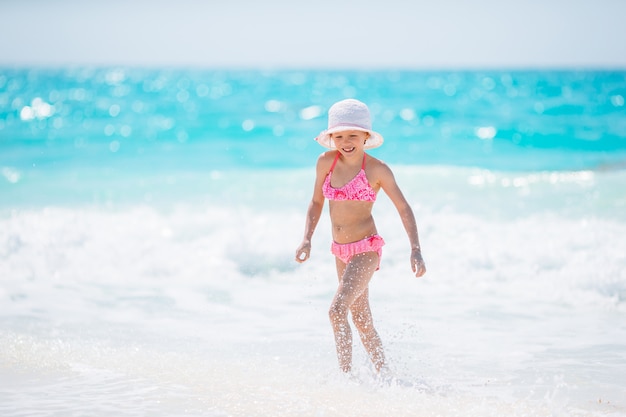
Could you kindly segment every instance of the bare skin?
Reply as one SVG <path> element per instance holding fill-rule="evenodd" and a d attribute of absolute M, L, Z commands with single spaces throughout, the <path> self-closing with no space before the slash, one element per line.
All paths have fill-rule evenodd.
<path fill-rule="evenodd" d="M 385 359 L 381 340 L 374 327 L 370 308 L 368 287 L 371 279 L 378 266 L 379 261 L 377 252 L 366 252 L 353 256 L 347 264 L 336 257 L 336 265 L 339 282 L 338 288 L 330 307 L 329 314 L 335 338 L 340 369 L 345 372 L 350 372 L 352 364 L 352 333 L 348 319 L 348 312 L 365 348 L 377 371 L 385 366 Z M 332 134 L 337 150 L 327 151 L 319 157 L 316 168 L 316 177 L 312 199 L 307 210 L 304 238 L 296 251 L 296 261 L 302 263 L 310 258 L 311 240 L 321 214 L 325 199 L 323 195 L 322 187 L 337 152 L 341 152 L 330 181 L 333 187 L 340 188 L 357 175 L 361 168 L 364 154 L 364 147 L 369 134 L 358 130 L 348 130 Z M 411 249 L 410 262 L 412 270 L 416 277 L 424 276 L 426 269 L 421 253 L 417 228 L 413 212 L 397 184 L 390 168 L 380 160 L 366 155 L 366 176 L 373 189 L 377 192 L 382 189 L 392 201 L 399 214 L 410 241 Z M 378 233 L 372 215 L 373 202 L 353 201 L 329 201 L 329 210 L 334 241 L 341 244 L 355 242 Z"/>

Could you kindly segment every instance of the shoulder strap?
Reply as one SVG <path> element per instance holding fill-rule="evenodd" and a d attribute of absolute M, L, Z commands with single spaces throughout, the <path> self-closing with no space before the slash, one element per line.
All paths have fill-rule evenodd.
<path fill-rule="evenodd" d="M 333 171 L 336 164 L 339 158 L 341 152 L 337 151 L 336 156 L 332 164 L 329 172 L 331 172 Z"/>
<path fill-rule="evenodd" d="M 362 163 L 362 168 L 360 169 L 364 170 L 365 169 L 365 165 L 366 155 L 364 152 L 363 162 Z"/>

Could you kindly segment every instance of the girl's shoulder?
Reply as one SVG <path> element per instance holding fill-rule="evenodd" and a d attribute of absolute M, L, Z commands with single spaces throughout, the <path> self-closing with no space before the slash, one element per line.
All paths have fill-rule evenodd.
<path fill-rule="evenodd" d="M 370 155 L 367 155 L 366 162 L 366 168 L 365 168 L 368 178 L 374 182 L 382 184 L 387 182 L 393 178 L 393 173 L 390 167 L 383 161 Z"/>
<path fill-rule="evenodd" d="M 330 166 L 333 162 L 336 156 L 337 152 L 338 151 L 330 150 L 324 152 L 319 155 L 317 162 L 318 166 L 321 165 L 326 165 Z"/>
<path fill-rule="evenodd" d="M 331 150 L 326 151 L 319 155 L 316 166 L 317 166 L 318 171 L 328 172 L 336 156 L 337 151 Z"/>
<path fill-rule="evenodd" d="M 366 162 L 365 160 L 366 168 L 366 169 L 371 168 L 372 170 L 379 171 L 390 171 L 390 169 L 388 165 L 383 161 L 368 154 L 367 153 Z"/>
<path fill-rule="evenodd" d="M 329 151 L 322 152 L 319 156 L 318 160 L 334 160 L 337 154 L 337 151 L 335 150 L 327 150 Z"/>

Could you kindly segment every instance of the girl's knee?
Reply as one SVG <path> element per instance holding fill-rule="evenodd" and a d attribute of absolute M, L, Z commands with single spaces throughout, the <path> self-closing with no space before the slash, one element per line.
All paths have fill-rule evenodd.
<path fill-rule="evenodd" d="M 358 313 L 352 312 L 352 320 L 355 326 L 361 334 L 362 333 L 366 334 L 373 330 L 373 322 L 370 314 Z"/>
<path fill-rule="evenodd" d="M 333 323 L 346 320 L 347 318 L 348 311 L 347 307 L 341 304 L 342 303 L 333 302 L 330 307 L 328 314 L 330 319 Z"/>

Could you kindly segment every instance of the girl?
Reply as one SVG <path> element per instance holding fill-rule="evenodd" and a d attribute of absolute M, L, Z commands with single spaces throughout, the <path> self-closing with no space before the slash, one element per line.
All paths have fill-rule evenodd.
<path fill-rule="evenodd" d="M 333 240 L 330 251 L 335 255 L 339 285 L 331 305 L 329 314 L 334 334 L 340 369 L 346 373 L 351 371 L 352 359 L 352 334 L 348 319 L 349 312 L 363 344 L 377 372 L 386 365 L 381 341 L 374 327 L 369 304 L 368 285 L 375 271 L 379 268 L 384 240 L 379 236 L 371 213 L 378 191 L 383 189 L 397 209 L 409 239 L 411 248 L 410 263 L 416 277 L 420 277 L 427 272 L 422 257 L 415 218 L 412 210 L 397 184 L 390 168 L 383 162 L 365 153 L 366 149 L 376 148 L 382 144 L 384 137 L 371 129 L 371 120 L 369 110 L 365 104 L 357 100 L 347 99 L 334 104 L 328 111 L 328 128 L 315 139 L 319 144 L 330 149 L 318 157 L 313 195 L 307 212 L 304 237 L 296 252 L 296 262 L 303 263 L 310 257 L 311 240 L 322 211 L 324 200 L 328 198 Z"/>

